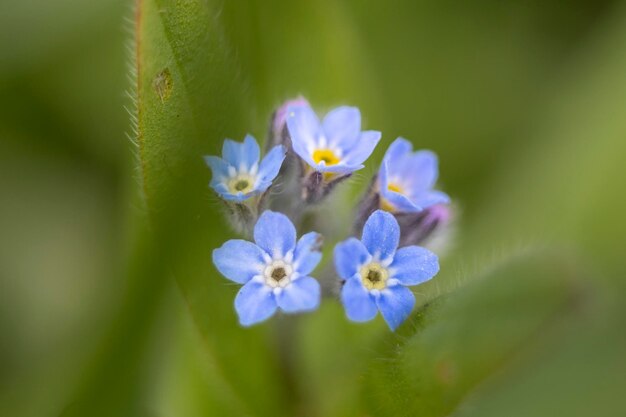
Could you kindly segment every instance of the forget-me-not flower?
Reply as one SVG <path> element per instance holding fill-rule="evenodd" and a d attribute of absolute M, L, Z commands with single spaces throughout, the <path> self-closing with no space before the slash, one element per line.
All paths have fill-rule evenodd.
<path fill-rule="evenodd" d="M 291 139 L 294 152 L 314 171 L 324 173 L 327 179 L 336 176 L 344 176 L 364 167 L 363 162 L 370 156 L 381 137 L 381 133 L 377 131 L 361 131 L 361 114 L 357 108 L 345 106 L 335 108 L 326 115 L 321 123 L 319 119 L 311 107 L 307 105 L 301 105 L 290 108 L 288 113 L 287 124 Z"/>
<path fill-rule="evenodd" d="M 205 161 L 212 171 L 211 187 L 225 200 L 237 202 L 241 202 L 253 196 L 264 193 L 272 183 L 279 171 L 287 151 L 283 145 L 274 146 L 264 158 L 260 161 L 260 149 L 258 143 L 251 135 L 247 135 L 242 144 L 229 139 L 224 140 L 221 158 L 214 156 L 206 156 Z"/>
<path fill-rule="evenodd" d="M 400 237 L 399 224 L 392 214 L 382 210 L 377 210 L 370 216 L 365 224 L 361 240 L 354 238 L 347 239 L 336 246 L 334 252 L 335 267 L 340 277 L 345 281 L 341 293 L 341 299 L 349 319 L 358 322 L 368 321 L 374 318 L 379 310 L 390 328 L 394 330 L 408 317 L 415 303 L 415 296 L 406 286 L 417 285 L 429 280 L 439 271 L 438 257 L 427 249 L 416 246 L 409 246 L 397 249 Z"/>
<path fill-rule="evenodd" d="M 266 210 L 258 220 L 254 228 L 254 243 L 239 239 L 227 241 L 223 246 L 213 251 L 213 261 L 218 270 L 228 279 L 243 285 L 235 299 L 235 307 L 241 324 L 247 326 L 263 321 L 270 317 L 279 309 L 287 313 L 311 311 L 318 307 L 320 300 L 320 285 L 315 279 L 309 276 L 321 259 L 320 246 L 322 236 L 315 232 L 306 233 L 296 243 L 296 229 L 290 220 L 283 214 Z"/>
<path fill-rule="evenodd" d="M 404 138 L 397 138 L 389 147 L 383 159 L 378 176 L 381 208 L 393 212 L 419 212 L 436 204 L 447 204 L 450 200 L 446 193 L 432 189 L 438 177 L 438 162 L 437 157 L 433 152 L 424 150 L 412 153 L 412 144 Z"/>

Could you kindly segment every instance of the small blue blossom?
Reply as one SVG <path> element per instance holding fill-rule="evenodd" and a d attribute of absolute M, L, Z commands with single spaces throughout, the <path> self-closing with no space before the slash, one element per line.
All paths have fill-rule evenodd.
<path fill-rule="evenodd" d="M 320 124 L 319 118 L 309 105 L 299 105 L 290 108 L 288 113 L 287 124 L 291 139 L 294 152 L 311 167 L 313 171 L 322 172 L 330 176 L 334 175 L 342 176 L 363 168 L 363 162 L 370 156 L 381 137 L 381 133 L 377 131 L 361 131 L 361 117 L 360 112 L 357 108 L 344 106 L 336 108 L 328 113 Z"/>
<path fill-rule="evenodd" d="M 397 138 L 389 147 L 384 157 L 379 173 L 379 189 L 381 200 L 381 208 L 393 212 L 419 212 L 433 205 L 449 203 L 450 199 L 445 193 L 432 189 L 438 177 L 438 162 L 437 157 L 433 152 L 424 150 L 412 153 L 412 144 L 404 138 Z"/>
<path fill-rule="evenodd" d="M 286 149 L 281 145 L 276 146 L 260 161 L 260 149 L 258 143 L 251 135 L 247 135 L 242 144 L 229 139 L 224 140 L 221 158 L 214 156 L 205 156 L 205 161 L 212 171 L 212 179 L 209 185 L 225 200 L 241 202 L 251 197 L 265 192 L 272 183 L 279 171 L 286 154 Z"/>
<path fill-rule="evenodd" d="M 229 240 L 221 247 L 213 251 L 213 262 L 220 273 L 230 280 L 243 285 L 235 299 L 235 306 L 241 325 L 248 326 L 266 320 L 279 309 L 287 313 L 311 311 L 318 307 L 320 300 L 320 285 L 316 280 L 308 275 L 314 270 L 321 258 L 320 248 L 321 236 L 313 231 L 304 235 L 296 242 L 296 230 L 291 221 L 283 214 L 266 210 L 260 217 L 254 228 L 254 243 L 243 240 Z"/>
<path fill-rule="evenodd" d="M 365 224 L 361 240 L 350 238 L 336 245 L 334 252 L 335 267 L 339 275 L 345 282 L 341 292 L 341 299 L 349 319 L 356 322 L 372 321 L 379 309 L 391 330 L 395 330 L 409 315 L 415 303 L 415 296 L 406 286 L 417 285 L 429 280 L 439 272 L 438 256 L 424 248 L 416 246 L 409 246 L 397 249 L 400 237 L 400 229 L 397 221 L 392 214 L 378 209 L 370 216 Z"/>

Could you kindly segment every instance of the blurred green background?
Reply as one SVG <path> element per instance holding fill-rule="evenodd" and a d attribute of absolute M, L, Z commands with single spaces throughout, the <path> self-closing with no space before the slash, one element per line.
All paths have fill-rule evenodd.
<path fill-rule="evenodd" d="M 0 3 L 0 353 L 0 416 L 181 416 L 246 415 L 325 416 L 518 416 L 623 416 L 626 381 L 626 261 L 626 3 L 618 1 L 392 1 L 318 0 L 309 2 L 142 0 L 137 5 L 125 0 L 28 0 Z M 280 317 L 251 329 L 238 328 L 231 305 L 235 290 L 211 266 L 210 251 L 234 235 L 224 225 L 218 205 L 206 186 L 210 176 L 200 156 L 218 152 L 224 136 L 240 140 L 247 131 L 263 139 L 271 112 L 285 99 L 304 94 L 320 112 L 341 103 L 359 106 L 366 128 L 383 131 L 383 141 L 366 166 L 331 204 L 338 219 L 350 220 L 350 206 L 367 184 L 388 144 L 399 134 L 439 154 L 442 187 L 454 198 L 457 215 L 438 278 L 416 290 L 419 309 L 397 336 L 389 334 L 380 319 L 362 326 L 347 323 L 337 301 L 325 300 L 319 312 L 301 317 Z M 166 68 L 171 74 L 172 95 L 164 100 L 155 89 L 155 77 Z M 139 75 L 134 79 L 135 36 L 139 34 Z M 138 114 L 138 138 L 130 119 Z"/>

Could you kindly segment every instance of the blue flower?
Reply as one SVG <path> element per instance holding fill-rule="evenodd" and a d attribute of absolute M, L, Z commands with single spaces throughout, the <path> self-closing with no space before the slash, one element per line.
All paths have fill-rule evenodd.
<path fill-rule="evenodd" d="M 412 144 L 404 138 L 397 138 L 389 147 L 384 157 L 379 173 L 379 190 L 381 197 L 381 208 L 393 212 L 419 212 L 436 204 L 447 204 L 451 200 L 445 193 L 432 189 L 438 177 L 438 163 L 437 156 L 432 152 L 423 150 L 412 153 Z"/>
<path fill-rule="evenodd" d="M 414 295 L 406 286 L 417 285 L 429 280 L 440 270 L 437 256 L 426 249 L 416 246 L 409 246 L 397 249 L 401 232 L 398 223 L 392 214 L 378 209 L 370 216 L 365 224 L 361 240 L 350 238 L 336 245 L 334 252 L 335 267 L 340 277 L 346 281 L 341 292 L 341 299 L 349 319 L 358 322 L 368 321 L 374 318 L 379 310 L 390 328 L 394 330 L 408 317 L 415 303 Z"/>
<path fill-rule="evenodd" d="M 224 141 L 221 158 L 214 156 L 205 156 L 205 161 L 212 171 L 212 178 L 210 185 L 223 199 L 231 201 L 241 202 L 255 195 L 261 194 L 267 190 L 278 173 L 286 154 L 286 149 L 280 145 L 274 147 L 260 162 L 260 148 L 253 136 L 247 135 L 242 144 L 228 139 Z"/>
<path fill-rule="evenodd" d="M 334 175 L 342 176 L 363 168 L 363 162 L 370 156 L 381 137 L 381 133 L 377 131 L 361 131 L 361 116 L 358 108 L 345 106 L 336 108 L 328 113 L 321 124 L 314 111 L 307 105 L 300 105 L 289 109 L 287 120 L 287 124 L 291 139 L 294 152 L 315 171 L 326 173 L 330 176 Z"/>
<path fill-rule="evenodd" d="M 219 271 L 230 280 L 243 285 L 235 299 L 235 306 L 241 325 L 248 326 L 270 318 L 278 308 L 287 313 L 311 311 L 318 307 L 320 300 L 320 285 L 316 280 L 309 276 L 322 258 L 319 249 L 321 242 L 321 235 L 312 231 L 304 235 L 296 242 L 296 230 L 291 221 L 283 214 L 266 210 L 260 217 L 254 228 L 254 239 L 257 244 L 242 240 L 229 240 L 221 247 L 213 251 L 213 262 Z"/>

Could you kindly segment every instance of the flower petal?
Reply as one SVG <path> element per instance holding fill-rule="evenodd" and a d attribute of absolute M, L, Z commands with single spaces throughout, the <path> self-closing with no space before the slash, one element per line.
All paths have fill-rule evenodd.
<path fill-rule="evenodd" d="M 389 180 L 389 169 L 390 169 L 386 159 L 383 159 L 378 174 L 379 189 L 381 190 L 381 194 L 384 191 L 388 190 Z"/>
<path fill-rule="evenodd" d="M 279 145 L 272 148 L 266 155 L 262 160 L 260 164 L 258 173 L 258 177 L 262 182 L 271 181 L 277 176 L 286 155 L 286 149 L 283 145 Z"/>
<path fill-rule="evenodd" d="M 397 221 L 393 215 L 383 210 L 377 210 L 369 217 L 364 226 L 362 238 L 362 242 L 372 256 L 378 256 L 380 260 L 384 260 L 393 257 L 396 249 L 399 243 L 400 233 L 400 229 Z"/>
<path fill-rule="evenodd" d="M 334 249 L 334 257 L 335 267 L 338 274 L 342 279 L 347 280 L 354 276 L 362 265 L 369 261 L 370 255 L 362 242 L 355 238 L 350 238 L 336 245 Z"/>
<path fill-rule="evenodd" d="M 292 222 L 284 214 L 267 210 L 259 218 L 254 228 L 254 238 L 257 245 L 267 252 L 271 257 L 278 258 L 284 256 L 290 251 L 294 250 L 296 243 L 296 231 Z"/>
<path fill-rule="evenodd" d="M 256 140 L 253 136 L 248 134 L 244 140 L 243 147 L 244 161 L 248 169 L 258 162 L 260 158 L 260 149 L 259 145 Z"/>
<path fill-rule="evenodd" d="M 344 157 L 345 165 L 360 165 L 369 157 L 375 148 L 381 137 L 381 132 L 375 131 L 365 131 L 360 133 L 359 139 Z"/>
<path fill-rule="evenodd" d="M 231 165 L 237 168 L 239 167 L 243 159 L 243 152 L 242 144 L 230 139 L 225 139 L 222 149 L 222 155 L 224 160 Z"/>
<path fill-rule="evenodd" d="M 348 174 L 361 169 L 365 166 L 363 165 L 347 165 L 343 163 L 332 165 L 326 165 L 324 163 L 320 164 L 316 164 L 312 167 L 317 171 L 343 175 Z"/>
<path fill-rule="evenodd" d="M 437 155 L 430 151 L 425 150 L 417 152 L 404 160 L 399 167 L 399 175 L 403 176 L 402 180 L 408 189 L 407 193 L 414 195 L 422 191 L 432 188 L 436 181 L 438 176 L 438 160 Z"/>
<path fill-rule="evenodd" d="M 221 158 L 214 156 L 205 156 L 204 158 L 205 162 L 212 172 L 212 176 L 211 180 L 210 185 L 213 186 L 222 181 L 229 176 L 228 169 L 229 165 L 226 161 Z"/>
<path fill-rule="evenodd" d="M 287 313 L 291 313 L 315 310 L 320 304 L 321 291 L 319 283 L 314 279 L 305 275 L 293 281 L 280 292 L 276 298 L 278 306 Z"/>
<path fill-rule="evenodd" d="M 362 322 L 371 320 L 377 315 L 377 307 L 373 297 L 363 286 L 358 278 L 352 278 L 347 280 L 342 289 L 341 294 L 341 300 L 344 306 L 348 318 L 353 321 L 358 322 Z"/>
<path fill-rule="evenodd" d="M 235 299 L 235 308 L 239 317 L 240 324 L 244 326 L 249 326 L 267 319 L 273 315 L 277 308 L 277 304 L 271 288 L 263 283 L 256 281 L 250 281 L 243 286 L 238 293 Z"/>
<path fill-rule="evenodd" d="M 272 130 L 274 135 L 282 135 L 282 132 L 286 124 L 286 120 L 289 113 L 292 109 L 297 107 L 304 106 L 310 107 L 310 105 L 306 99 L 302 97 L 300 97 L 287 101 L 280 106 L 276 111 L 273 117 L 272 126 Z"/>
<path fill-rule="evenodd" d="M 258 162 L 260 155 L 260 149 L 258 144 L 252 135 L 246 135 L 246 136 L 242 144 L 229 139 L 224 140 L 222 152 L 224 160 L 239 170 L 249 170 L 255 162 Z"/>
<path fill-rule="evenodd" d="M 310 165 L 315 167 L 315 163 L 312 158 L 312 150 L 316 148 L 317 140 L 320 130 L 320 123 L 317 116 L 310 106 L 298 106 L 290 109 L 287 118 L 287 124 L 294 152 L 298 155 Z"/>
<path fill-rule="evenodd" d="M 226 184 L 220 182 L 213 184 L 213 181 L 210 185 L 215 191 L 221 195 L 228 194 L 230 194 L 229 190 Z"/>
<path fill-rule="evenodd" d="M 319 233 L 311 232 L 304 235 L 298 240 L 294 254 L 294 265 L 297 272 L 302 275 L 307 275 L 313 271 L 320 261 L 322 257 L 322 255 L 320 251 L 323 238 Z"/>
<path fill-rule="evenodd" d="M 361 115 L 359 110 L 355 107 L 341 106 L 330 111 L 325 117 L 322 124 L 325 136 L 328 142 L 331 147 L 337 147 L 341 149 L 351 149 L 354 145 L 359 136 L 361 125 Z"/>
<path fill-rule="evenodd" d="M 422 210 L 422 208 L 415 205 L 413 201 L 403 194 L 388 189 L 388 174 L 387 161 L 384 161 L 381 170 L 379 171 L 380 185 L 380 193 L 385 200 L 389 204 L 394 208 L 394 211 L 401 212 L 417 212 Z"/>
<path fill-rule="evenodd" d="M 401 285 L 394 285 L 396 286 L 391 286 L 381 291 L 380 296 L 376 298 L 376 303 L 389 327 L 393 332 L 401 324 L 403 323 L 410 314 L 415 303 L 415 298 L 412 292 L 407 288 Z"/>
<path fill-rule="evenodd" d="M 250 194 L 259 194 L 264 192 L 272 185 L 272 181 L 259 181 L 255 186 L 255 190 Z"/>
<path fill-rule="evenodd" d="M 393 261 L 390 266 L 391 277 L 397 279 L 402 285 L 415 285 L 420 284 L 429 280 L 437 274 L 439 270 L 439 264 L 437 255 L 427 249 L 417 246 L 407 246 L 399 249 L 396 253 Z"/>
<path fill-rule="evenodd" d="M 412 145 L 409 141 L 402 137 L 398 137 L 389 147 L 384 156 L 383 161 L 387 162 L 391 166 L 393 166 L 399 162 L 404 157 L 408 155 L 412 152 Z"/>
<path fill-rule="evenodd" d="M 439 204 L 447 204 L 451 201 L 448 195 L 440 191 L 436 190 L 428 190 L 411 197 L 411 199 L 415 204 L 423 209 Z"/>
<path fill-rule="evenodd" d="M 252 277 L 261 273 L 264 263 L 263 257 L 264 253 L 257 245 L 247 241 L 238 239 L 226 241 L 220 248 L 214 250 L 212 254 L 213 263 L 221 274 L 233 281 L 242 284 L 250 280 Z"/>

